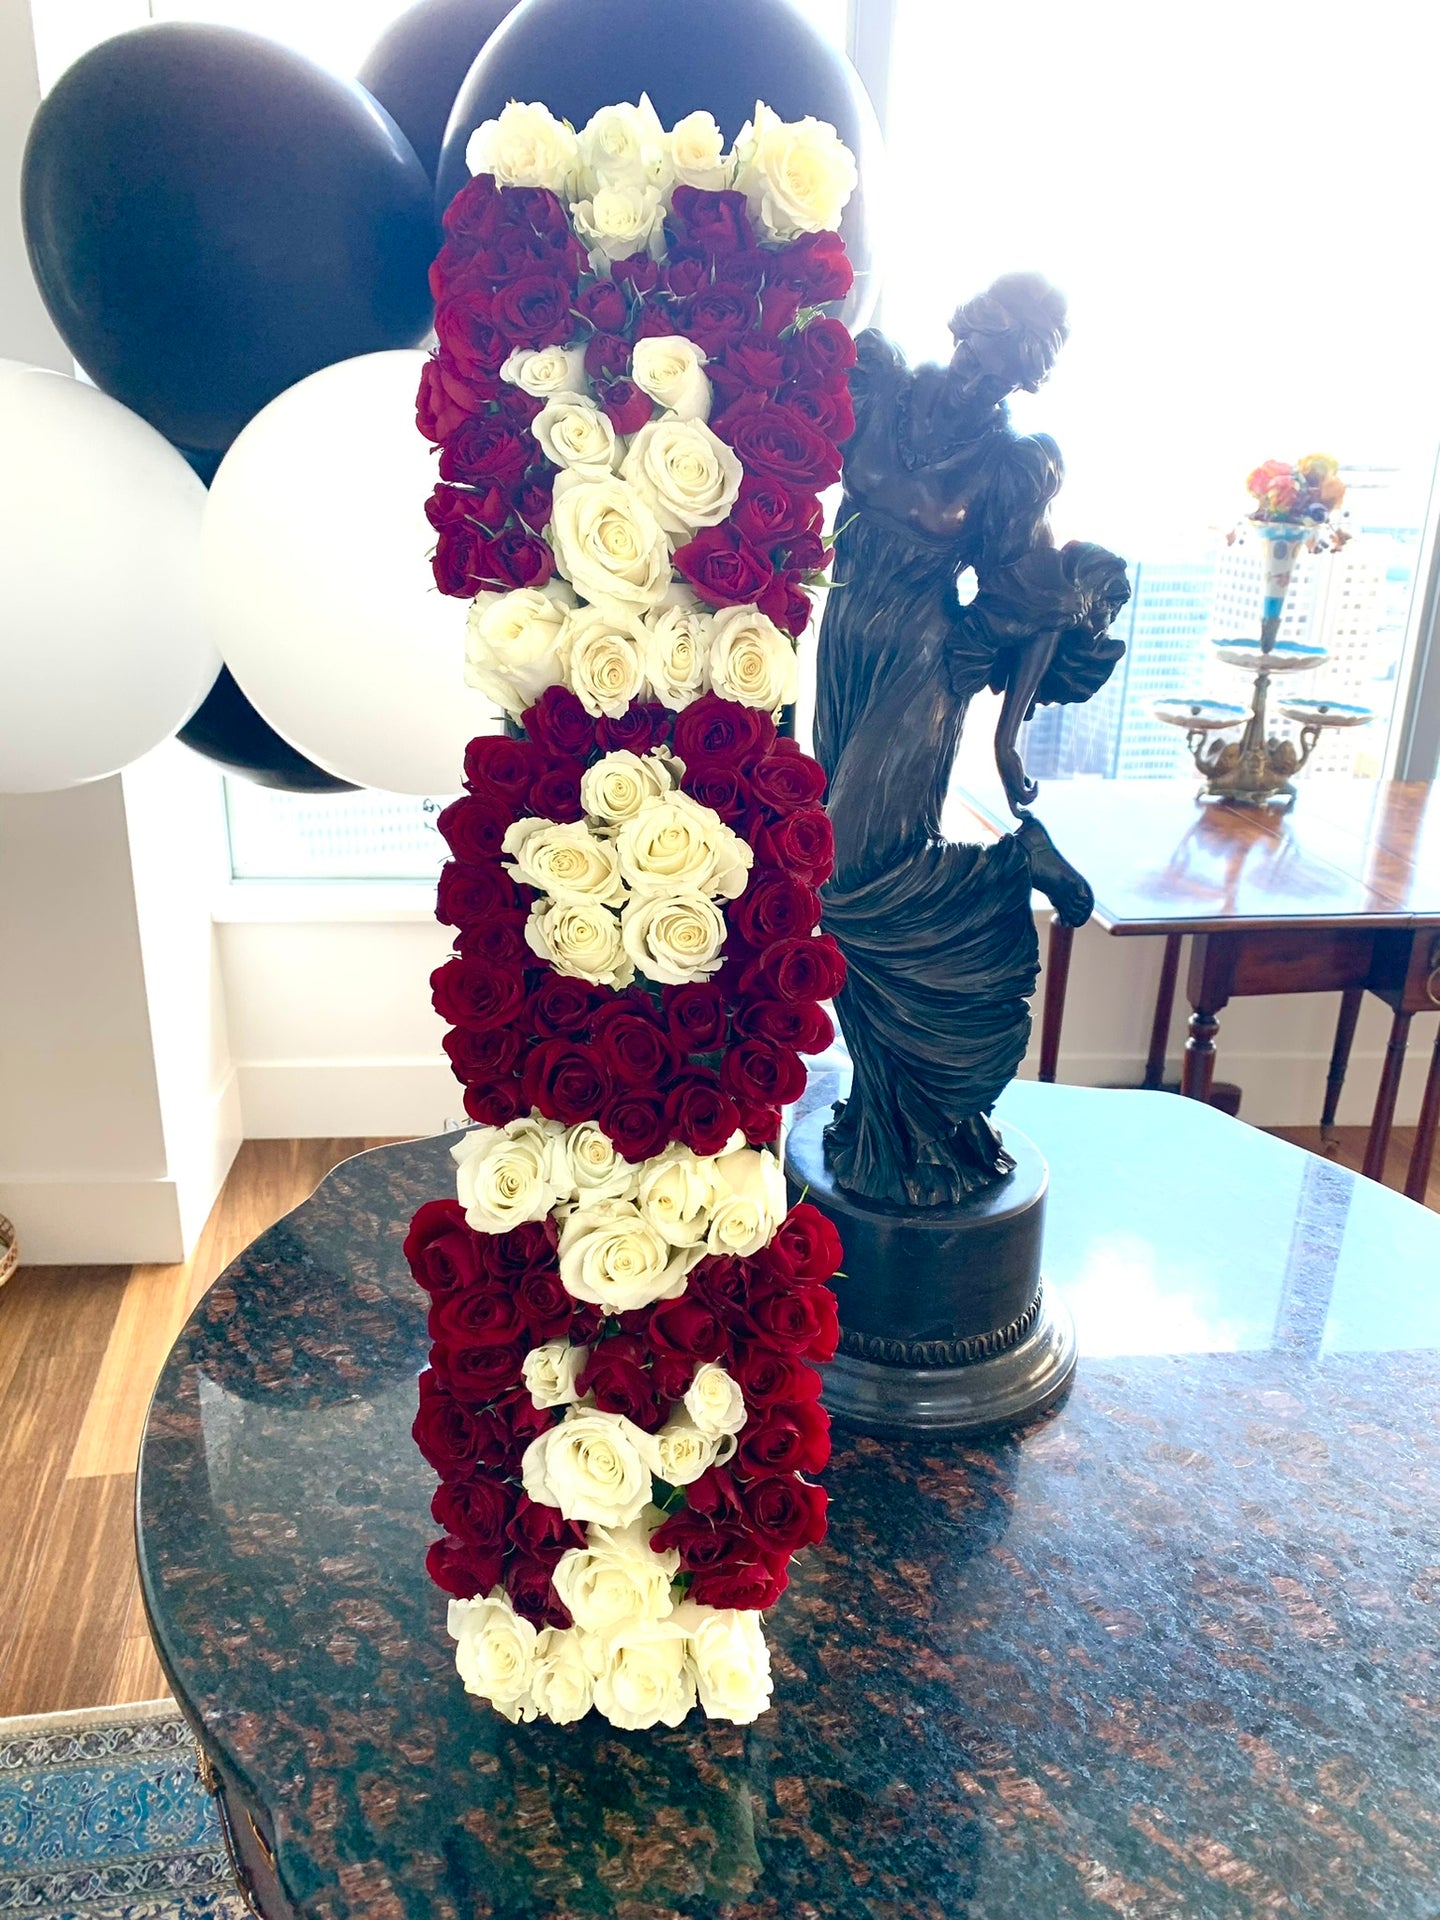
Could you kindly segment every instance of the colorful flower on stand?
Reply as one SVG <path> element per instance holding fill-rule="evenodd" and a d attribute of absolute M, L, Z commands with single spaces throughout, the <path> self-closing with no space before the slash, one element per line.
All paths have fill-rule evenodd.
<path fill-rule="evenodd" d="M 602 110 L 578 134 L 538 105 L 513 103 L 471 139 L 472 179 L 451 204 L 432 277 L 438 346 L 422 378 L 416 420 L 438 449 L 438 482 L 428 504 L 438 588 L 470 600 L 465 676 L 508 714 L 509 731 L 470 743 L 463 794 L 438 822 L 453 856 L 440 879 L 436 914 L 457 929 L 454 954 L 431 979 L 473 1129 L 456 1145 L 457 1191 L 416 1214 L 405 1252 L 432 1305 L 415 1440 L 439 1476 L 429 1573 L 446 1592 L 462 1681 L 509 1719 L 575 1720 L 593 1707 L 623 1728 L 678 1724 L 691 1708 L 743 1723 L 768 1705 L 771 1678 L 759 1615 L 784 1591 L 791 1555 L 823 1537 L 828 1429 L 816 1367 L 835 1353 L 837 1234 L 813 1206 L 789 1207 L 777 1149 L 781 1108 L 805 1088 L 803 1054 L 827 1047 L 844 961 L 818 923 L 834 855 L 820 769 L 776 725 L 798 688 L 795 648 L 828 557 L 819 495 L 840 477 L 839 444 L 852 432 L 849 332 L 819 309 L 847 293 L 852 275 L 835 224 L 855 181 L 854 162 L 829 126 L 781 123 L 763 104 L 728 154 L 710 115 L 693 113 L 667 133 L 644 101 Z"/>
<path fill-rule="evenodd" d="M 1336 521 L 1347 491 L 1339 475 L 1338 462 L 1328 454 L 1308 454 L 1294 464 L 1272 459 L 1251 471 L 1245 486 L 1257 504 L 1248 519 L 1257 523 L 1301 524 L 1306 532 L 1306 545 L 1311 552 L 1322 552 L 1345 545 L 1351 535 Z"/>

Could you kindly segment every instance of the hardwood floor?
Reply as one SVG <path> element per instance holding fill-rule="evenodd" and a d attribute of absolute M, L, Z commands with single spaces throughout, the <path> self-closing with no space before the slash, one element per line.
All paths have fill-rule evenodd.
<path fill-rule="evenodd" d="M 247 1141 L 190 1261 L 180 1266 L 20 1269 L 0 1297 L 0 1716 L 151 1699 L 166 1692 L 146 1631 L 134 1567 L 132 1524 L 134 1466 L 152 1387 L 174 1339 L 200 1295 L 251 1239 L 307 1197 L 331 1166 L 380 1140 Z M 1317 1128 L 1274 1131 L 1359 1171 L 1364 1152 L 1365 1130 L 1343 1127 L 1322 1144 Z M 1396 1187 L 1402 1184 L 1414 1131 L 1396 1130 L 1386 1177 Z M 1431 1178 L 1427 1204 L 1440 1212 L 1439 1165 Z"/>
<path fill-rule="evenodd" d="M 167 1691 L 146 1630 L 133 1562 L 134 1468 L 151 1391 L 171 1345 L 194 1305 L 222 1270 L 254 1237 L 305 1199 L 334 1164 L 381 1141 L 364 1139 L 245 1142 L 190 1261 L 174 1266 L 21 1268 L 0 1292 L 0 1717 L 157 1698 Z"/>

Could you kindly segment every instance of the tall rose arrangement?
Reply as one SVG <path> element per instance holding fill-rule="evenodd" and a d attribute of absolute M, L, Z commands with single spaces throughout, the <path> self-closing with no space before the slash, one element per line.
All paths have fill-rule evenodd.
<path fill-rule="evenodd" d="M 466 677 L 507 712 L 507 734 L 470 743 L 462 796 L 438 823 L 452 854 L 439 879 L 437 917 L 457 930 L 453 955 L 431 979 L 473 1129 L 455 1147 L 457 1194 L 419 1209 L 404 1250 L 432 1304 L 415 1439 L 440 1478 L 428 1571 L 446 1592 L 462 1681 L 510 1719 L 576 1720 L 593 1707 L 623 1728 L 678 1723 L 691 1708 L 743 1723 L 768 1705 L 771 1678 L 759 1616 L 784 1590 L 791 1555 L 823 1537 L 828 1429 L 816 1366 L 835 1353 L 837 1236 L 814 1207 L 789 1207 L 777 1150 L 781 1107 L 804 1090 L 802 1054 L 826 1047 L 844 962 L 818 922 L 833 851 L 820 770 L 776 724 L 796 690 L 795 644 L 828 558 L 819 493 L 839 477 L 839 444 L 851 432 L 849 333 L 819 310 L 852 283 L 836 222 L 855 181 L 854 162 L 829 126 L 784 123 L 761 104 L 731 151 L 703 112 L 666 131 L 646 101 L 603 109 L 578 133 L 537 104 L 513 103 L 475 134 L 432 275 L 438 345 L 421 378 L 416 420 L 439 453 L 431 500 L 436 586 L 468 600 Z"/>

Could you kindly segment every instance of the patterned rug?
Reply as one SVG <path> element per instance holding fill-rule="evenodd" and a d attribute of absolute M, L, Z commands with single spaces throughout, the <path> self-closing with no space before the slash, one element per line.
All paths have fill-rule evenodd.
<path fill-rule="evenodd" d="M 247 1911 L 230 1879 L 216 1811 L 198 1776 L 193 1739 L 172 1700 L 123 1707 L 0 1721 L 0 1920 L 235 1920 L 244 1920 Z"/>

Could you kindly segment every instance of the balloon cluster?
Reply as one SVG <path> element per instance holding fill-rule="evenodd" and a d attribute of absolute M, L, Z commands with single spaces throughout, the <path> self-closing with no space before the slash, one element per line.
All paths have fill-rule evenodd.
<path fill-rule="evenodd" d="M 351 83 L 260 35 L 197 23 L 157 22 L 98 44 L 65 73 L 36 113 L 22 172 L 23 223 L 36 283 L 83 379 L 0 362 L 0 504 L 8 538 L 0 558 L 0 791 L 40 791 L 106 775 L 172 735 L 267 786 L 316 791 L 358 784 L 444 793 L 467 741 L 499 723 L 460 675 L 463 621 L 454 604 L 422 589 L 434 535 L 417 509 L 433 477 L 410 408 L 433 316 L 426 276 L 442 207 L 462 180 L 468 136 L 510 98 L 541 99 L 579 125 L 599 102 L 649 92 L 672 116 L 708 105 L 731 137 L 761 93 L 790 118 L 810 112 L 835 124 L 865 170 L 878 145 L 873 113 L 854 73 L 787 0 L 632 0 L 603 12 L 579 0 L 421 0 L 383 36 Z M 865 289 L 864 199 L 856 195 L 845 233 Z"/>

